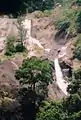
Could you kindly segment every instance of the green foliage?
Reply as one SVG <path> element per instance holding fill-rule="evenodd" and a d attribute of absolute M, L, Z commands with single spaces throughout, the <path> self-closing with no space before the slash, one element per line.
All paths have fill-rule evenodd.
<path fill-rule="evenodd" d="M 23 44 L 17 44 L 15 47 L 15 52 L 21 52 L 25 51 L 25 46 L 24 48 Z"/>
<path fill-rule="evenodd" d="M 73 117 L 75 113 L 77 114 L 80 110 L 81 112 L 81 69 L 78 70 L 74 71 L 73 70 L 73 75 L 72 80 L 69 86 L 68 87 L 68 91 L 70 94 L 70 95 L 66 100 L 64 104 L 66 108 L 67 105 L 68 106 L 67 109 L 69 114 L 72 114 Z M 75 120 L 77 120 L 76 118 Z"/>
<path fill-rule="evenodd" d="M 19 80 L 21 84 L 26 84 L 31 85 L 33 90 L 36 90 L 36 88 L 41 88 L 41 91 L 44 87 L 46 90 L 46 88 L 50 81 L 51 82 L 53 79 L 52 73 L 53 71 L 53 67 L 51 62 L 47 60 L 43 60 L 38 58 L 32 57 L 32 58 L 24 60 L 22 65 L 19 69 L 19 70 L 16 71 L 15 77 Z M 39 84 L 36 84 L 37 83 Z M 38 87 L 39 86 L 41 87 Z"/>
<path fill-rule="evenodd" d="M 40 18 L 47 17 L 51 16 L 53 12 L 52 10 L 45 10 L 43 11 L 39 11 L 35 13 L 37 14 L 34 13 L 36 18 Z"/>
<path fill-rule="evenodd" d="M 81 45 L 80 44 L 76 46 L 74 54 L 76 55 L 74 56 L 80 60 L 81 60 Z"/>
<path fill-rule="evenodd" d="M 16 41 L 15 37 L 8 36 L 10 37 L 7 37 L 6 49 L 5 50 L 5 55 L 10 56 L 17 52 L 21 52 L 25 51 L 25 47 L 22 45 L 24 44 L 18 43 L 15 45 L 14 45 Z"/>
<path fill-rule="evenodd" d="M 1 0 L 0 5 L 0 9 L 1 13 L 10 14 L 11 14 L 16 17 L 19 15 L 23 14 L 27 12 L 32 12 L 36 10 L 42 10 L 43 11 L 44 10 L 53 8 L 54 4 L 54 1 L 52 0 L 30 0 L 32 1 L 28 0 L 16 0 L 10 1 L 12 0 L 7 0 L 6 3 L 5 0 L 1 1 L 3 0 Z M 4 6 L 4 1 L 5 3 L 5 4 Z"/>
<path fill-rule="evenodd" d="M 79 6 L 81 6 L 81 0 L 76 0 L 76 4 Z"/>
<path fill-rule="evenodd" d="M 79 36 L 79 38 L 75 44 L 75 46 L 74 57 L 78 59 L 79 60 L 81 60 L 81 36 Z"/>
<path fill-rule="evenodd" d="M 60 10 L 60 14 L 56 19 L 56 24 L 55 24 L 57 29 L 58 27 L 59 29 L 59 24 L 63 23 L 62 24 L 63 28 L 64 26 L 63 22 L 68 22 L 66 21 L 70 22 L 70 24 L 67 30 L 68 30 L 71 36 L 74 37 L 74 35 L 78 34 L 77 33 L 75 21 L 76 21 L 76 17 L 75 17 L 79 10 L 77 9 L 72 9 L 71 5 L 73 1 L 71 0 L 63 0 L 63 4 Z M 66 28 L 66 25 L 65 26 Z"/>
<path fill-rule="evenodd" d="M 80 80 L 81 78 L 81 69 L 77 69 L 79 70 L 74 70 L 73 73 L 75 80 Z"/>
<path fill-rule="evenodd" d="M 5 89 L 4 91 L 0 89 L 0 120 L 7 120 L 5 119 L 12 120 L 10 119 L 22 120 L 21 117 L 22 119 L 21 114 L 19 110 L 20 105 L 16 99 L 14 99 L 14 95 L 13 97 L 11 90 L 8 90 L 8 92 L 5 92 Z"/>
<path fill-rule="evenodd" d="M 80 92 L 81 88 L 81 81 L 79 80 L 75 81 L 77 80 L 72 81 L 72 82 L 68 87 L 68 91 L 70 94 L 74 94 L 75 93 Z"/>
<path fill-rule="evenodd" d="M 80 120 L 81 118 L 81 70 L 78 70 L 73 72 L 74 73 L 73 76 L 75 77 L 72 77 L 72 81 L 70 81 L 70 85 L 68 87 L 68 91 L 70 94 L 67 98 L 62 101 L 54 103 L 52 103 L 46 102 L 42 104 L 40 108 L 39 113 L 37 113 L 37 115 L 36 120 Z"/>
<path fill-rule="evenodd" d="M 66 0 L 55 0 L 56 5 L 58 3 L 62 5 L 66 2 L 68 1 Z"/>
<path fill-rule="evenodd" d="M 6 50 L 5 55 L 10 56 L 15 52 L 14 41 L 15 41 L 15 37 L 9 36 L 8 35 L 6 42 L 7 40 L 6 46 Z"/>
<path fill-rule="evenodd" d="M 38 114 L 37 115 L 36 120 L 67 120 L 67 113 L 63 111 L 63 109 L 62 104 L 58 103 L 55 103 L 43 102 L 40 108 L 40 110 Z"/>
<path fill-rule="evenodd" d="M 23 21 L 23 17 L 20 17 L 17 19 L 18 20 L 17 22 L 18 22 L 18 26 L 17 27 L 19 32 L 19 41 L 18 41 L 19 43 L 16 44 L 16 42 L 17 40 L 15 39 L 15 37 L 9 36 L 7 37 L 7 43 L 6 43 L 6 52 L 5 52 L 5 55 L 10 56 L 13 55 L 14 53 L 16 53 L 16 52 L 23 52 L 25 50 L 25 47 L 24 47 L 23 43 L 26 37 L 26 30 L 24 29 L 22 21 Z M 15 45 L 16 44 L 16 45 Z"/>
<path fill-rule="evenodd" d="M 70 117 L 68 118 L 71 120 L 81 120 L 81 111 L 80 111 L 76 113 L 75 113 Z"/>
<path fill-rule="evenodd" d="M 79 69 L 74 71 L 73 70 L 72 80 L 71 78 L 71 83 L 68 87 L 68 92 L 71 94 L 80 93 L 81 89 L 81 69 Z"/>
<path fill-rule="evenodd" d="M 69 21 L 58 21 L 56 24 L 58 29 L 63 31 L 64 29 L 65 31 L 68 27 L 69 29 L 70 23 Z"/>
<path fill-rule="evenodd" d="M 65 109 L 67 110 L 69 115 L 73 115 L 75 113 L 79 112 L 81 109 L 81 96 L 77 93 L 75 94 L 70 95 L 70 97 L 69 97 L 65 100 L 64 105 Z"/>
<path fill-rule="evenodd" d="M 76 28 L 78 33 L 81 33 L 81 11 L 79 11 L 76 16 Z"/>
<path fill-rule="evenodd" d="M 34 57 L 30 58 L 29 58 L 25 60 L 24 60 L 22 65 L 19 69 L 19 70 L 16 71 L 15 77 L 19 80 L 22 87 L 20 91 L 19 92 L 21 100 L 20 101 L 22 105 L 22 109 L 24 114 L 28 119 L 32 120 L 36 113 L 36 111 L 38 108 L 41 102 L 46 96 L 47 85 L 53 80 L 52 72 L 53 70 L 53 65 L 50 61 L 46 60 L 44 60 Z M 24 85 L 27 87 L 23 88 L 23 86 Z"/>

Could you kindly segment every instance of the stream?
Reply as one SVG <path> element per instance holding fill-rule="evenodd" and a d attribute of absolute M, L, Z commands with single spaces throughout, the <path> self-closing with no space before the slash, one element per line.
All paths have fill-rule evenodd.
<path fill-rule="evenodd" d="M 59 64 L 58 58 L 55 58 L 54 62 L 55 66 L 56 82 L 57 84 L 64 94 L 67 95 L 68 94 L 67 91 L 68 83 L 63 79 L 63 75 Z M 27 37 L 29 38 L 25 41 L 27 42 L 31 43 L 29 44 L 36 44 L 41 48 L 49 52 L 51 50 L 47 49 L 44 49 L 40 42 L 38 42 L 40 41 L 36 39 L 31 37 L 31 30 L 32 32 L 31 28 L 32 30 L 32 24 L 31 20 L 26 19 L 23 24 L 24 24 L 24 27 L 27 31 L 26 37 Z M 61 48 L 64 50 L 62 50 L 63 52 L 61 56 L 65 55 L 65 51 L 66 47 Z M 32 45 L 30 46 L 33 47 Z M 58 57 L 60 57 L 59 55 Z"/>

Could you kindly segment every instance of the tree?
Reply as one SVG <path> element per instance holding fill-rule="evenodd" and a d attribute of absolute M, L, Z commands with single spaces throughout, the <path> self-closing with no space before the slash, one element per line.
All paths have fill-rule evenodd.
<path fill-rule="evenodd" d="M 81 6 L 81 0 L 76 0 L 76 4 L 79 6 Z"/>
<path fill-rule="evenodd" d="M 76 58 L 78 58 L 78 60 L 81 60 L 81 53 L 80 55 L 81 51 L 81 44 L 78 44 L 75 49 L 74 56 Z"/>
<path fill-rule="evenodd" d="M 23 42 L 26 38 L 26 30 L 24 29 L 23 22 L 24 18 L 21 16 L 22 17 L 18 17 L 17 21 L 18 25 L 17 27 L 19 32 L 19 39 L 22 45 L 23 45 Z"/>
<path fill-rule="evenodd" d="M 66 99 L 64 102 L 64 106 L 66 110 L 67 109 L 69 115 L 75 116 L 74 115 L 74 113 L 78 113 L 81 109 L 81 69 L 73 71 L 73 76 L 71 81 L 69 82 L 71 82 L 69 86 L 68 87 L 68 91 L 70 94 L 71 95 L 67 98 Z M 75 118 L 74 120 L 76 120 Z"/>
<path fill-rule="evenodd" d="M 62 101 L 57 102 L 57 101 L 53 103 L 54 102 L 49 102 L 51 103 L 47 102 L 47 101 L 42 104 L 41 104 L 39 112 L 37 114 L 36 120 L 81 120 L 81 70 L 77 70 L 76 72 L 75 70 L 73 75 L 75 76 L 72 78 L 72 81 L 70 81 L 70 85 L 68 89 L 70 94 L 67 98 L 62 100 Z"/>
<path fill-rule="evenodd" d="M 18 101 L 18 100 L 14 98 L 14 95 L 10 92 L 12 91 L 5 92 L 5 89 L 4 92 L 1 88 L 0 91 L 0 120 L 13 120 L 11 119 L 16 120 L 22 120 L 22 118 L 20 110 L 21 106 Z"/>
<path fill-rule="evenodd" d="M 81 53 L 80 55 L 81 51 L 81 35 L 79 35 L 79 36 L 76 42 L 75 41 L 75 46 L 74 57 L 78 59 L 79 60 L 81 60 Z"/>
<path fill-rule="evenodd" d="M 66 99 L 63 103 L 63 106 L 68 113 L 68 115 L 73 115 L 75 113 L 79 112 L 81 109 L 81 96 L 77 93 L 73 94 L 72 94 L 67 98 Z"/>
<path fill-rule="evenodd" d="M 80 10 L 77 14 L 76 19 L 76 28 L 78 33 L 81 33 L 81 12 Z"/>
<path fill-rule="evenodd" d="M 19 89 L 19 96 L 18 94 L 19 100 L 20 105 L 21 103 L 21 108 L 22 118 L 25 120 L 30 120 L 34 119 L 34 118 L 36 115 L 37 110 L 37 106 L 34 102 L 34 101 L 38 102 L 37 99 L 37 95 L 34 90 L 33 92 L 31 89 L 27 89 L 26 87 L 23 87 Z"/>
<path fill-rule="evenodd" d="M 20 102 L 22 107 L 23 117 L 23 118 L 27 120 L 27 119 L 30 120 L 34 119 L 36 117 L 36 113 L 38 110 L 42 100 L 44 100 L 46 93 L 47 86 L 53 79 L 52 73 L 53 71 L 53 66 L 52 62 L 48 61 L 49 60 L 44 60 L 34 57 L 30 58 L 27 58 L 29 59 L 24 60 L 22 65 L 19 69 L 19 70 L 16 71 L 15 77 L 20 81 L 21 87 L 21 88 L 19 92 L 20 96 Z M 24 87 L 23 85 L 25 85 L 25 89 Z"/>
<path fill-rule="evenodd" d="M 76 113 L 74 113 L 71 117 L 70 115 L 69 120 L 81 120 L 81 111 L 80 111 Z"/>
<path fill-rule="evenodd" d="M 79 70 L 74 70 L 73 72 L 73 76 L 72 74 L 73 78 L 72 77 L 71 82 L 69 86 L 68 84 L 68 89 L 67 89 L 70 94 L 74 94 L 79 93 L 81 92 L 81 69 L 77 69 Z"/>
<path fill-rule="evenodd" d="M 44 87 L 46 84 L 46 87 L 49 83 L 50 82 L 53 80 L 53 76 L 52 74 L 53 70 L 53 66 L 52 62 L 51 62 L 47 60 L 43 60 L 39 58 L 33 57 L 31 58 L 27 58 L 29 59 L 24 60 L 22 65 L 19 69 L 19 70 L 16 71 L 15 77 L 19 80 L 21 84 L 28 84 L 28 86 L 31 86 L 32 90 L 36 91 L 34 90 L 36 90 L 36 86 L 40 86 L 43 82 L 44 84 L 43 83 Z"/>
<path fill-rule="evenodd" d="M 61 102 L 59 103 L 53 103 L 45 101 L 46 102 L 43 102 L 40 108 L 39 113 L 37 113 L 37 115 L 36 120 L 67 120 L 68 117 L 66 112 L 63 111 L 63 108 Z"/>
<path fill-rule="evenodd" d="M 21 15 L 19 18 L 18 16 L 17 23 L 19 24 L 16 25 L 18 29 L 19 40 L 16 46 L 15 47 L 16 52 L 23 52 L 25 49 L 24 44 L 23 44 L 26 39 L 26 30 L 24 29 L 23 22 L 24 19 Z"/>
<path fill-rule="evenodd" d="M 57 25 L 59 30 L 61 31 L 65 31 L 69 28 L 70 24 L 70 21 L 66 20 L 68 21 L 59 21 L 58 25 Z"/>
<path fill-rule="evenodd" d="M 0 3 L 0 11 L 3 15 L 3 13 L 7 14 L 11 14 L 15 16 L 16 17 L 18 15 L 20 15 L 27 12 L 28 10 L 28 12 L 32 12 L 36 10 L 42 10 L 42 6 L 44 2 L 44 6 L 43 9 L 49 9 L 53 7 L 54 5 L 54 1 L 52 0 L 10 0 L 4 1 L 6 0 L 1 0 Z"/>
<path fill-rule="evenodd" d="M 14 38 L 16 37 L 8 36 L 7 39 L 6 46 L 5 55 L 10 56 L 15 52 L 15 50 L 14 43 L 16 39 Z"/>

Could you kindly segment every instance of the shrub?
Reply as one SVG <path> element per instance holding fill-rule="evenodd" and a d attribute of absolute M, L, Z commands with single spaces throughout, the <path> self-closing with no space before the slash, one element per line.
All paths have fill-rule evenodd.
<path fill-rule="evenodd" d="M 9 36 L 7 38 L 6 46 L 6 50 L 5 55 L 10 56 L 14 53 L 15 49 L 14 45 L 15 37 Z"/>
<path fill-rule="evenodd" d="M 15 47 L 15 52 L 23 52 L 25 49 L 26 48 L 22 45 L 24 44 L 17 44 Z"/>
<path fill-rule="evenodd" d="M 75 49 L 75 54 L 74 52 L 75 55 L 74 56 L 80 60 L 81 60 L 81 44 L 77 45 Z"/>
<path fill-rule="evenodd" d="M 79 35 L 79 37 L 77 41 L 76 41 L 74 45 L 75 45 L 74 57 L 77 58 L 79 59 L 77 60 L 81 60 L 81 35 Z"/>
<path fill-rule="evenodd" d="M 77 14 L 76 19 L 76 28 L 78 33 L 81 33 L 81 12 L 80 10 Z"/>
<path fill-rule="evenodd" d="M 15 46 L 14 44 L 16 40 L 15 37 L 10 36 L 8 37 L 7 38 L 6 46 L 5 55 L 10 56 L 15 53 L 18 52 L 23 52 L 25 50 L 25 46 L 24 48 L 23 43 L 19 43 Z"/>
<path fill-rule="evenodd" d="M 68 27 L 69 29 L 70 23 L 69 21 L 59 21 L 57 24 L 57 28 L 60 30 L 66 30 Z"/>
<path fill-rule="evenodd" d="M 81 6 L 81 0 L 76 0 L 76 4 L 79 6 Z"/>

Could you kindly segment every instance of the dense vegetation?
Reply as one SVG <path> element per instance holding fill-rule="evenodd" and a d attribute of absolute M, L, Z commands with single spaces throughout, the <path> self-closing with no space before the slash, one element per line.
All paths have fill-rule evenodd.
<path fill-rule="evenodd" d="M 48 85 L 48 82 L 51 82 L 47 80 L 48 81 L 46 85 L 44 84 L 43 87 L 41 88 L 41 87 L 38 87 L 38 89 L 37 89 L 37 85 L 35 86 L 35 89 L 33 89 L 33 86 L 34 85 L 32 81 L 34 81 L 35 80 L 35 76 L 34 76 L 36 74 L 36 78 L 38 76 L 38 74 L 40 74 L 39 72 L 37 74 L 35 72 L 31 73 L 32 71 L 31 71 L 31 67 L 30 66 L 31 66 L 31 62 L 33 60 L 33 63 L 32 66 L 34 68 L 34 70 L 36 70 L 39 69 L 37 67 L 41 65 L 45 62 L 45 66 L 42 66 L 42 68 L 40 67 L 41 73 L 43 71 L 45 66 L 47 66 L 49 74 L 50 75 L 50 68 L 53 67 L 51 66 L 52 64 L 49 64 L 49 61 L 46 60 L 46 61 L 43 60 L 43 61 L 35 58 L 31 58 L 31 59 L 26 60 L 23 62 L 23 65 L 20 67 L 20 69 L 17 71 L 17 73 L 16 73 L 16 77 L 22 78 L 22 75 L 23 75 L 23 81 L 25 82 L 22 84 L 22 82 L 19 83 L 21 84 L 21 88 L 17 89 L 17 90 L 14 90 L 15 96 L 12 95 L 11 93 L 8 93 L 8 92 L 4 92 L 0 90 L 0 119 L 3 120 L 3 119 L 6 120 L 6 119 L 11 120 L 14 119 L 14 120 L 80 120 L 81 119 L 81 69 L 77 71 L 75 71 L 73 72 L 73 76 L 71 80 L 71 84 L 68 86 L 68 91 L 70 93 L 70 96 L 63 100 L 60 101 L 56 101 L 56 102 L 50 102 L 50 101 L 47 101 L 45 100 L 45 95 L 46 93 L 45 94 L 41 94 L 41 92 L 38 92 L 38 91 L 41 91 L 42 88 L 42 91 L 45 91 L 46 90 L 46 87 Z M 31 81 L 26 79 L 27 78 L 27 74 L 24 74 L 24 72 L 21 69 L 23 69 L 24 71 L 28 71 L 29 72 L 29 76 L 33 75 L 32 80 Z M 29 66 L 28 66 L 27 62 L 28 63 L 28 61 L 30 60 L 30 63 Z M 37 80 L 37 82 L 40 82 L 40 75 L 39 75 L 39 80 Z M 36 65 L 36 63 L 40 61 L 40 64 L 38 64 Z M 25 68 L 26 66 L 30 67 L 30 68 L 27 69 L 27 68 Z M 47 71 L 45 72 L 47 76 Z M 30 69 L 31 72 L 29 72 L 29 69 Z M 46 77 L 42 79 L 45 79 Z M 46 82 L 44 81 L 44 83 Z M 16 92 L 18 90 L 18 92 Z M 17 98 L 15 99 L 15 97 Z M 43 101 L 44 99 L 45 101 Z M 44 86 L 45 86 L 45 89 Z M 20 72 L 21 71 L 21 73 Z M 43 81 L 42 82 L 43 83 Z"/>
<path fill-rule="evenodd" d="M 37 89 L 37 93 L 38 92 L 42 94 L 46 91 L 42 89 L 50 83 L 48 82 L 52 82 L 53 78 L 52 71 L 53 73 L 53 65 L 50 61 L 46 60 L 42 60 L 38 58 L 32 57 L 32 58 L 25 60 L 24 61 L 22 65 L 18 71 L 16 71 L 16 73 L 15 77 L 19 80 L 21 84 L 26 84 L 30 85 L 27 87 L 32 87 L 30 88 L 34 91 Z M 41 90 L 38 89 L 39 88 L 41 88 Z"/>
<path fill-rule="evenodd" d="M 24 52 L 25 51 L 25 48 L 23 44 L 24 44 L 19 42 L 16 44 L 16 38 L 12 36 L 8 36 L 6 40 L 7 42 L 6 42 L 6 49 L 5 49 L 5 54 L 6 56 L 12 56 L 14 54 L 18 52 Z M 15 44 L 16 44 L 16 45 Z"/>
<path fill-rule="evenodd" d="M 36 10 L 40 10 L 51 9 L 54 5 L 54 1 L 52 0 L 44 0 L 46 1 L 41 0 L 37 1 L 39 0 L 11 0 L 13 1 L 9 0 L 5 1 L 6 0 L 1 0 L 0 3 L 0 13 L 2 14 L 6 13 L 4 14 L 11 14 L 15 16 L 19 15 L 20 14 L 28 12 L 32 12 Z"/>
<path fill-rule="evenodd" d="M 10 120 L 14 119 L 15 120 L 30 120 L 35 119 L 36 113 L 38 110 L 40 104 L 46 97 L 47 99 L 47 87 L 50 81 L 51 83 L 53 79 L 52 73 L 53 71 L 53 63 L 47 60 L 43 60 L 38 58 L 32 57 L 32 58 L 24 60 L 22 66 L 16 71 L 15 76 L 19 81 L 21 87 L 10 91 L 0 91 L 0 119 L 3 120 L 3 119 L 6 120 L 6 119 Z"/>
<path fill-rule="evenodd" d="M 76 24 L 77 32 L 80 33 L 81 33 L 81 12 L 80 10 L 77 14 L 76 20 Z"/>
<path fill-rule="evenodd" d="M 79 35 L 78 39 L 75 44 L 74 57 L 74 58 L 78 58 L 76 59 L 81 60 L 81 35 Z"/>
<path fill-rule="evenodd" d="M 58 101 L 49 101 L 48 98 L 48 91 L 47 86 L 48 88 L 49 83 L 53 82 L 53 74 L 54 70 L 52 62 L 46 59 L 44 60 L 40 58 L 33 57 L 24 60 L 21 67 L 16 71 L 14 76 L 19 82 L 19 86 L 16 88 L 12 89 L 4 90 L 0 87 L 0 120 L 81 120 L 81 69 L 75 71 L 74 69 L 70 79 L 70 83 L 67 90 L 69 94 L 70 95 L 66 98 Z M 61 31 L 66 31 L 67 34 L 68 30 L 72 35 L 79 34 L 81 34 L 81 10 L 79 9 L 75 10 L 71 8 L 71 5 L 75 5 L 81 6 L 81 0 L 74 0 L 74 2 L 70 0 L 59 0 L 55 1 L 55 5 L 58 2 L 63 5 L 63 8 L 61 12 L 62 16 L 62 18 L 60 15 L 55 24 L 57 29 Z M 28 12 L 32 12 L 36 10 L 40 10 L 44 11 L 46 9 L 50 9 L 55 6 L 54 5 L 54 1 L 52 0 L 30 0 L 15 0 L 13 1 L 9 0 L 5 1 L 5 5 L 3 0 L 0 5 L 0 9 L 1 13 L 11 14 L 16 16 L 23 13 Z M 18 18 L 18 23 L 19 25 L 17 26 L 19 31 L 19 41 L 17 41 L 17 38 L 11 37 L 7 37 L 6 48 L 5 54 L 9 56 L 17 52 L 23 52 L 24 50 L 23 40 L 25 40 L 26 31 L 24 31 L 22 24 L 22 20 Z M 79 58 L 77 59 L 81 60 L 81 36 L 77 41 L 75 46 L 74 57 Z M 65 2 L 66 3 L 68 4 L 66 6 Z"/>
<path fill-rule="evenodd" d="M 64 100 L 53 103 L 51 102 L 45 102 L 41 104 L 43 105 L 41 105 L 39 113 L 37 113 L 37 117 L 36 120 L 80 120 L 81 118 L 81 70 L 77 70 L 79 71 L 74 71 L 73 73 L 73 77 L 71 81 L 71 83 L 68 87 L 68 91 L 70 94 L 71 95 Z"/>

